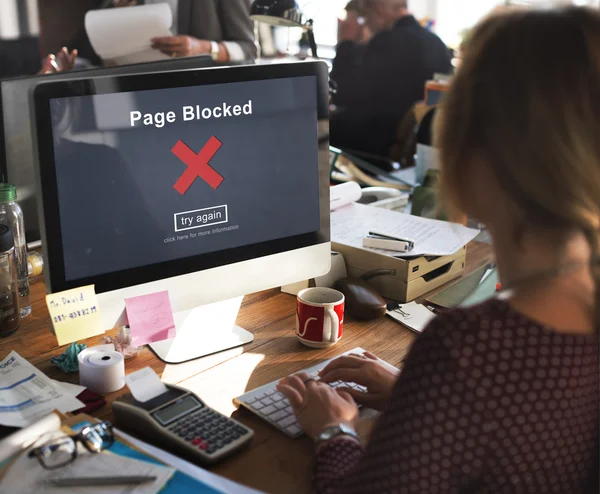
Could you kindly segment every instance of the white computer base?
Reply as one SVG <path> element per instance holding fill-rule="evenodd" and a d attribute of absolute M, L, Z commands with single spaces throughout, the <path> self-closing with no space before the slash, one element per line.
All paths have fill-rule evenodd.
<path fill-rule="evenodd" d="M 238 326 L 235 323 L 243 297 L 241 297 L 225 301 L 207 305 L 183 312 L 174 313 L 177 334 L 175 338 L 154 343 L 149 345 L 155 354 L 163 361 L 170 364 L 181 363 L 249 343 L 253 341 L 254 335 Z"/>

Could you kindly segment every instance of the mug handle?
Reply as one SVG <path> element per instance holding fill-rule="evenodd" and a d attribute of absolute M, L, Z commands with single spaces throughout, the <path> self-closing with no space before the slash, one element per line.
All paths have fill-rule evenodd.
<path fill-rule="evenodd" d="M 334 343 L 338 341 L 339 327 L 339 318 L 337 314 L 334 310 L 330 308 L 326 308 L 326 313 L 329 318 L 330 322 L 330 331 L 329 342 Z"/>

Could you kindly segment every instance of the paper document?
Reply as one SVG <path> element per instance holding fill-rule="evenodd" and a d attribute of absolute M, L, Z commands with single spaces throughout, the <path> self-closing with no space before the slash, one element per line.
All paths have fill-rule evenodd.
<path fill-rule="evenodd" d="M 100 309 L 95 291 L 94 284 L 83 287 L 46 295 L 46 301 L 58 342 L 60 346 L 104 333 L 101 322 Z"/>
<path fill-rule="evenodd" d="M 119 430 L 114 431 L 121 437 L 137 448 L 194 479 L 224 493 L 231 494 L 262 494 L 262 492 L 257 490 L 246 487 L 212 473 L 157 447 L 144 442 Z"/>
<path fill-rule="evenodd" d="M 415 302 L 405 304 L 401 304 L 397 309 L 387 311 L 387 315 L 403 325 L 416 332 L 421 333 L 432 319 L 435 317 L 435 314 L 424 306 Z"/>
<path fill-rule="evenodd" d="M 55 410 L 66 412 L 83 408 L 85 404 L 64 390 L 16 352 L 12 351 L 9 355 L 0 362 L 0 424 L 15 427 L 24 427 L 40 419 Z"/>
<path fill-rule="evenodd" d="M 2 488 L 9 492 L 18 492 L 22 494 L 55 493 L 66 492 L 73 494 L 104 494 L 108 492 L 116 494 L 156 494 L 163 488 L 174 473 L 174 469 L 114 454 L 109 451 L 105 451 L 99 454 L 92 454 L 79 445 L 77 460 L 56 470 L 48 470 L 43 468 L 36 458 L 28 458 L 26 453 L 22 454 L 11 464 L 2 480 Z M 126 476 L 152 476 L 157 477 L 155 481 L 140 485 L 96 486 L 91 485 L 75 487 L 57 487 L 47 484 L 47 480 L 63 478 L 102 477 Z"/>
<path fill-rule="evenodd" d="M 76 384 L 54 380 L 52 381 L 60 387 L 64 392 L 73 396 L 77 396 L 85 390 L 85 386 L 83 386 Z"/>
<path fill-rule="evenodd" d="M 172 36 L 170 29 L 173 20 L 171 8 L 167 3 L 159 3 L 129 7 L 94 10 L 88 12 L 85 17 L 85 28 L 93 48 L 102 60 L 120 65 L 169 59 L 169 56 L 150 47 L 152 37 Z"/>
<path fill-rule="evenodd" d="M 338 209 L 344 206 L 358 201 L 362 195 L 362 190 L 359 184 L 351 181 L 349 182 L 334 186 L 330 188 L 330 210 L 333 211 Z"/>
<path fill-rule="evenodd" d="M 363 239 L 372 231 L 391 236 L 410 240 L 414 242 L 414 247 L 410 252 L 404 253 L 380 249 L 367 249 L 376 252 L 395 257 L 409 257 L 425 255 L 439 256 L 454 254 L 477 236 L 479 230 L 468 228 L 458 224 L 442 221 L 423 218 L 386 209 L 353 203 L 343 207 L 331 213 L 331 241 L 337 243 L 363 249 Z"/>
<path fill-rule="evenodd" d="M 159 376 L 149 367 L 144 368 L 125 376 L 125 381 L 131 393 L 136 400 L 140 402 L 146 402 L 168 391 L 168 388 L 161 381 Z"/>
<path fill-rule="evenodd" d="M 154 342 L 161 341 L 172 338 L 176 336 L 175 324 L 168 291 L 159 292 L 125 299 L 126 310 L 129 325 L 131 330 L 132 344 L 135 346 L 139 346 Z"/>

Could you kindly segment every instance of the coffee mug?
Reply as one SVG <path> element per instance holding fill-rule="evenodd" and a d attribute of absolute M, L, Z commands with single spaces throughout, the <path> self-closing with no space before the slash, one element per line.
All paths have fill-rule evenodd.
<path fill-rule="evenodd" d="M 307 346 L 314 348 L 324 348 L 337 343 L 342 336 L 343 328 L 345 297 L 341 292 L 330 288 L 319 287 L 304 289 L 297 294 L 296 334 L 300 341 Z"/>

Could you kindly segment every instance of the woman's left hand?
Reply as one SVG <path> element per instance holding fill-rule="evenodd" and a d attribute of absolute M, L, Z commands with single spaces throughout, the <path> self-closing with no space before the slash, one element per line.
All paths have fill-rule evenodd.
<path fill-rule="evenodd" d="M 281 380 L 277 386 L 277 390 L 287 397 L 301 427 L 312 439 L 316 439 L 321 432 L 328 427 L 342 423 L 353 424 L 358 416 L 358 408 L 352 397 L 347 393 L 342 391 L 338 392 L 326 384 L 311 378 L 306 373 L 300 373 Z"/>

